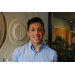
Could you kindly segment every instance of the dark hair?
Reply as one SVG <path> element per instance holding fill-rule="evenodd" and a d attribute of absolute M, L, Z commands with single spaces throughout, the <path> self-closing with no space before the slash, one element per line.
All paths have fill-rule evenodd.
<path fill-rule="evenodd" d="M 42 24 L 43 28 L 44 31 L 44 24 L 42 20 L 38 17 L 33 17 L 35 18 L 30 18 L 32 19 L 28 20 L 27 24 L 27 28 L 29 32 L 29 27 L 31 23 L 33 23 L 38 22 Z"/>

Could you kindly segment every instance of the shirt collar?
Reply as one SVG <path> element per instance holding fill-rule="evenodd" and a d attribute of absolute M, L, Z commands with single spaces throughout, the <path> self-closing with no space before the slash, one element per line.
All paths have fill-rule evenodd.
<path fill-rule="evenodd" d="M 30 50 L 34 50 L 33 47 L 32 43 L 31 42 L 30 40 L 29 42 L 29 46 Z M 38 51 L 41 51 L 42 50 L 44 45 L 43 40 Z"/>

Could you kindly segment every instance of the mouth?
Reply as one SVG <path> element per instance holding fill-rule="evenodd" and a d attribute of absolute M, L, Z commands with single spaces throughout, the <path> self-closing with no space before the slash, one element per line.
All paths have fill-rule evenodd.
<path fill-rule="evenodd" d="M 39 40 L 40 37 L 34 37 L 35 40 Z"/>

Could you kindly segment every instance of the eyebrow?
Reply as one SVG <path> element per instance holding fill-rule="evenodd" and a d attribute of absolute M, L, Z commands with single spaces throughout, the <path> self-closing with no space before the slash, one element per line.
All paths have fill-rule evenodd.
<path fill-rule="evenodd" d="M 35 27 L 30 28 L 33 29 L 35 29 Z M 42 28 L 43 27 L 40 27 L 36 29 Z"/>

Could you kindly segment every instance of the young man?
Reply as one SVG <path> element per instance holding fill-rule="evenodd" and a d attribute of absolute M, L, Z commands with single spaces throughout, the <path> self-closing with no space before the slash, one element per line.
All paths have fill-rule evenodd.
<path fill-rule="evenodd" d="M 29 43 L 26 44 L 20 47 L 16 48 L 13 54 L 12 59 L 13 62 L 56 62 L 57 60 L 57 55 L 56 51 L 55 51 L 52 49 L 48 47 L 43 43 L 42 39 L 45 33 L 44 27 L 44 23 L 43 22 L 40 18 L 36 17 L 35 17 L 31 19 L 30 19 L 27 24 L 27 29 L 28 27 L 27 33 L 30 38 L 30 39 Z"/>

